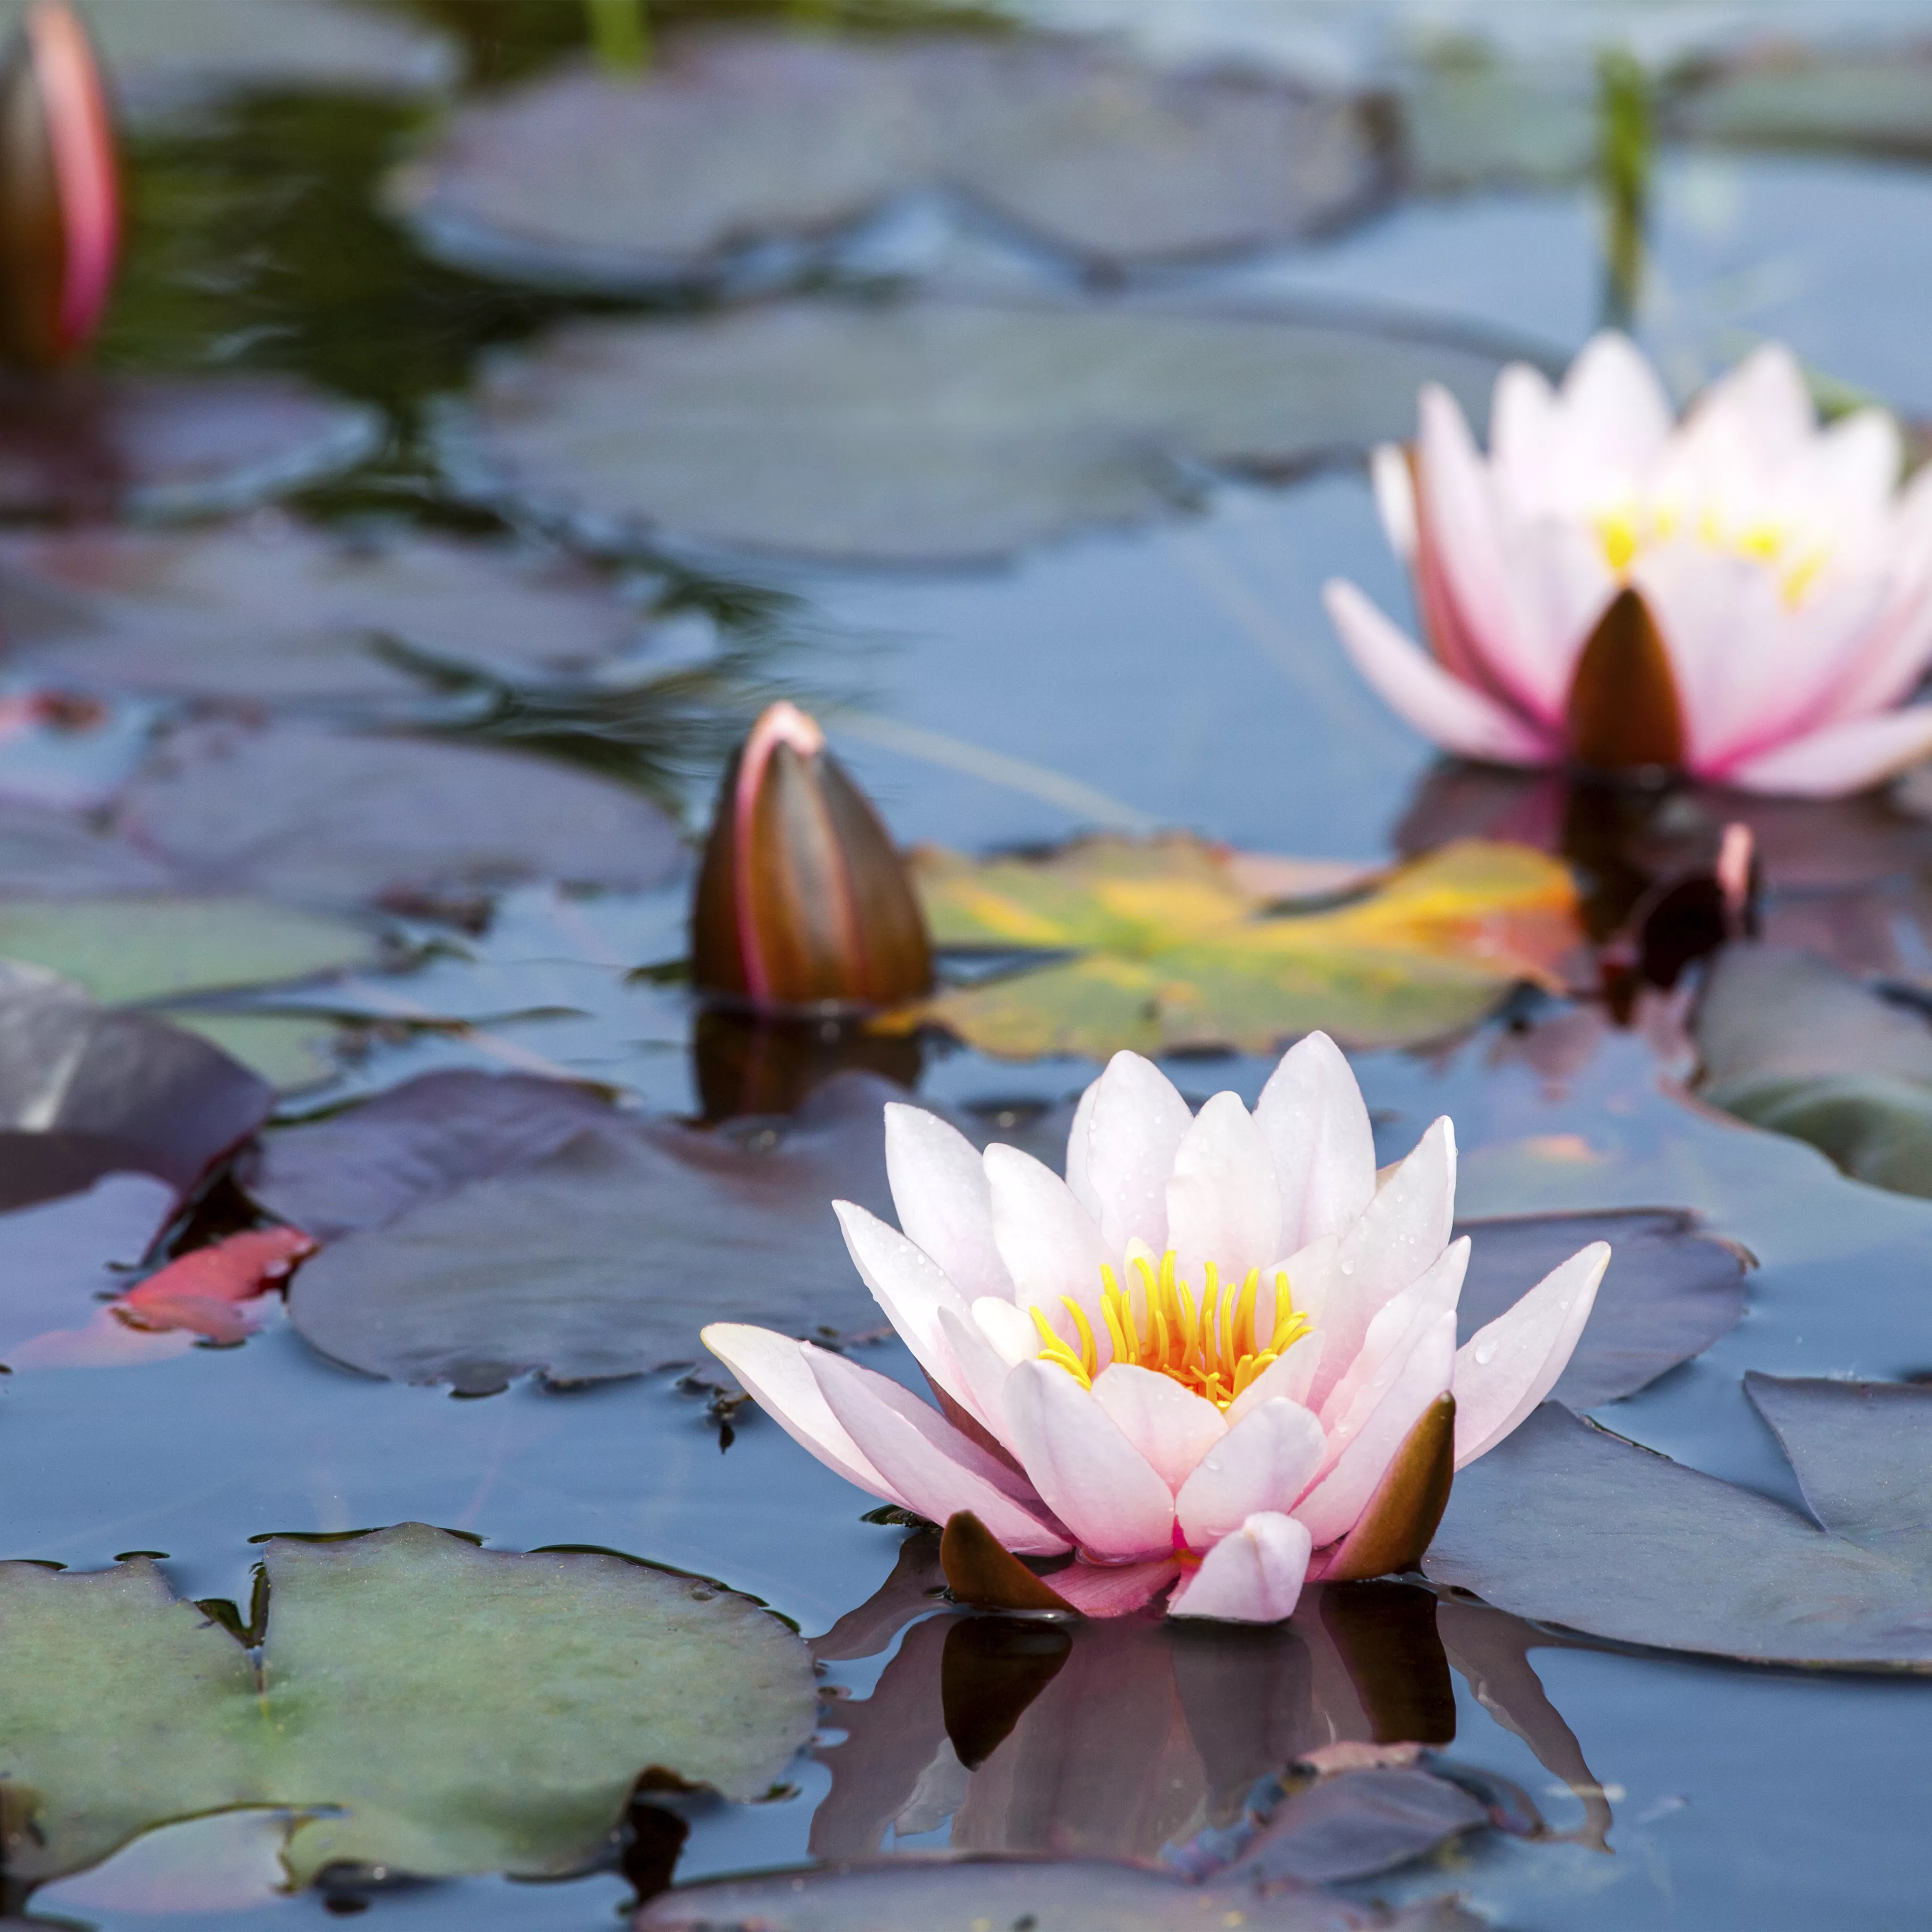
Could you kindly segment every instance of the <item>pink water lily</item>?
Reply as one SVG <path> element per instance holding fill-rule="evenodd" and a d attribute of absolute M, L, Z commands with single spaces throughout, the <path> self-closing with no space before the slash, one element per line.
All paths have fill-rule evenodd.
<path fill-rule="evenodd" d="M 1513 365 L 1497 381 L 1486 458 L 1448 394 L 1426 388 L 1413 450 L 1378 450 L 1372 465 L 1377 499 L 1390 539 L 1411 568 L 1426 651 L 1419 648 L 1350 583 L 1333 580 L 1324 592 L 1331 616 L 1360 670 L 1394 710 L 1446 750 L 1504 764 L 1676 766 L 1702 780 L 1759 792 L 1828 796 L 1863 789 L 1932 752 L 1932 705 L 1904 707 L 1932 658 L 1932 470 L 1901 488 L 1901 439 L 1888 414 L 1866 408 L 1821 428 L 1797 362 L 1782 346 L 1760 347 L 1705 394 L 1678 423 L 1653 370 L 1626 338 L 1605 333 L 1588 345 L 1556 391 L 1533 368 Z"/>
<path fill-rule="evenodd" d="M 1196 1115 L 1157 1067 L 1123 1052 L 1082 1096 L 1070 1133 L 1066 1178 L 1010 1145 L 979 1151 L 947 1123 L 909 1105 L 886 1108 L 887 1167 L 902 1232 L 849 1202 L 836 1205 L 856 1266 L 937 1393 L 944 1413 L 846 1357 L 754 1326 L 712 1324 L 704 1340 L 778 1424 L 821 1461 L 872 1494 L 941 1523 L 969 1511 L 1011 1552 L 1083 1559 L 1051 1575 L 1052 1590 L 1078 1609 L 1104 1616 L 1135 1609 L 1178 1581 L 1169 1613 L 1266 1622 L 1289 1615 L 1309 1575 L 1353 1574 L 1336 1563 L 1427 1416 L 1453 1412 L 1458 1467 L 1501 1442 L 1550 1393 L 1582 1332 L 1610 1251 L 1600 1242 L 1574 1256 L 1458 1350 L 1456 1311 L 1471 1244 L 1451 1238 L 1456 1154 L 1451 1122 L 1439 1118 L 1402 1162 L 1379 1178 L 1366 1107 L 1344 1056 L 1318 1033 L 1285 1055 L 1252 1113 L 1233 1093 L 1217 1094 Z"/>

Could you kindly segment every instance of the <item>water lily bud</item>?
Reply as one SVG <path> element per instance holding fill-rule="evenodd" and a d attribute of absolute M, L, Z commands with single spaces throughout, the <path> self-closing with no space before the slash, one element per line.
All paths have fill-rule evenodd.
<path fill-rule="evenodd" d="M 795 706 L 781 701 L 764 712 L 726 772 L 699 880 L 692 916 L 692 977 L 700 990 L 738 997 L 760 1010 L 781 1011 L 826 1005 L 884 1004 L 927 991 L 932 980 L 931 946 L 924 920 L 904 863 L 875 812 L 830 753 L 818 723 Z"/>
<path fill-rule="evenodd" d="M 117 158 L 105 88 L 85 27 L 66 0 L 35 0 L 0 64 L 0 355 L 19 366 L 46 370 L 68 360 L 94 337 L 104 312 L 118 258 L 121 220 Z"/>

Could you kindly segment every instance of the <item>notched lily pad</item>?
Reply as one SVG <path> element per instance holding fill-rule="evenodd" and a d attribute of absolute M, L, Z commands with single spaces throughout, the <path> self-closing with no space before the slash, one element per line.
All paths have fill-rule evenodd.
<path fill-rule="evenodd" d="M 1659 1209 L 1476 1220 L 1460 1222 L 1454 1232 L 1473 1237 L 1471 1262 L 1457 1310 L 1461 1340 L 1504 1312 L 1557 1265 L 1593 1241 L 1609 1241 L 1613 1256 L 1588 1324 L 1552 1396 L 1574 1409 L 1587 1409 L 1631 1395 L 1670 1369 L 1701 1352 L 1731 1330 L 1744 1312 L 1747 1256 L 1729 1240 L 1697 1232 L 1696 1217 L 1686 1210 Z"/>
<path fill-rule="evenodd" d="M 306 726 L 220 724 L 191 728 L 176 735 L 127 794 L 119 825 L 122 834 L 208 891 L 248 891 L 321 906 L 434 902 L 439 894 L 487 891 L 536 878 L 639 890 L 662 882 L 678 868 L 682 851 L 675 826 L 660 809 L 628 788 L 560 764 L 488 748 L 404 737 L 353 736 Z"/>
<path fill-rule="evenodd" d="M 373 648 L 374 639 L 390 637 L 435 656 L 516 676 L 580 670 L 634 640 L 640 618 L 594 571 L 554 554 L 417 533 L 350 541 L 278 517 L 262 516 L 208 529 L 162 532 L 98 526 L 0 536 L 0 614 L 10 666 L 64 685 L 232 701 L 421 698 L 423 682 Z"/>
<path fill-rule="evenodd" d="M 698 1356 L 698 1330 L 710 1320 L 755 1321 L 801 1336 L 866 1332 L 882 1325 L 878 1310 L 850 1265 L 830 1204 L 837 1196 L 889 1213 L 880 1109 L 903 1090 L 872 1076 L 838 1076 L 815 1091 L 789 1123 L 746 1124 L 731 1132 L 703 1132 L 662 1121 L 586 1126 L 518 1165 L 497 1167 L 503 1129 L 474 1110 L 466 1127 L 445 1135 L 404 1126 L 394 1108 L 371 1125 L 369 1151 L 413 1144 L 415 1173 L 425 1182 L 448 1181 L 466 1160 L 481 1177 L 428 1196 L 377 1226 L 335 1240 L 296 1278 L 289 1304 L 296 1328 L 324 1354 L 372 1375 L 487 1393 L 531 1370 L 561 1382 L 627 1376 Z M 356 1115 L 343 1116 L 334 1160 L 352 1150 Z"/>
<path fill-rule="evenodd" d="M 634 546 L 657 527 L 704 544 L 900 562 L 984 560 L 1091 526 L 1136 522 L 1178 508 L 1197 491 L 1198 466 L 1277 476 L 1410 434 L 1416 386 L 1436 380 L 1481 409 L 1506 355 L 1368 317 L 1353 325 L 1259 312 L 1183 309 L 1150 302 L 1021 304 L 922 298 L 868 304 L 798 298 L 682 320 L 575 321 L 487 367 L 472 398 L 445 411 L 438 440 L 446 472 L 463 494 L 608 547 Z"/>
<path fill-rule="evenodd" d="M 1386 184 L 1388 157 L 1364 104 L 1277 77 L 1234 70 L 1166 70 L 1133 61 L 1108 44 L 1054 38 L 927 38 L 877 41 L 741 32 L 670 36 L 653 71 L 638 80 L 571 68 L 460 110 L 436 147 L 392 181 L 391 203 L 414 224 L 431 252 L 464 268 L 556 286 L 622 294 L 718 277 L 750 247 L 813 242 L 896 196 L 923 187 L 950 190 L 1076 255 L 1108 263 L 1237 250 L 1290 241 L 1359 210 Z"/>
<path fill-rule="evenodd" d="M 1907 1385 L 1834 1385 L 1752 1376 L 1747 1387 L 1779 1435 L 1825 1529 L 1772 1499 L 1697 1472 L 1582 1422 L 1556 1403 L 1546 1404 L 1503 1443 L 1460 1474 L 1424 1568 L 1434 1581 L 1466 1588 L 1517 1615 L 1622 1642 L 1780 1664 L 1932 1671 L 1932 1551 L 1916 1507 L 1932 1484 L 1932 1390 Z"/>
<path fill-rule="evenodd" d="M 3 1849 L 9 1876 L 30 1882 L 86 1868 L 146 1827 L 238 1804 L 340 1809 L 297 1823 L 284 1856 L 298 1884 L 335 1862 L 434 1877 L 494 1872 L 548 1877 L 581 1868 L 602 1855 L 639 1772 L 652 1766 L 742 1799 L 763 1794 L 810 1732 L 816 1701 L 808 1654 L 796 1635 L 752 1600 L 699 1580 L 601 1553 L 488 1552 L 448 1532 L 412 1523 L 350 1539 L 272 1540 L 264 1556 L 268 1622 L 259 1662 L 194 1605 L 175 1600 L 150 1560 L 134 1558 L 103 1573 L 56 1573 L 31 1564 L 0 1564 L 0 1764 L 10 1796 Z"/>
<path fill-rule="evenodd" d="M 83 371 L 56 378 L 0 376 L 0 518 L 62 520 L 198 517 L 240 509 L 318 482 L 362 461 L 380 440 L 381 419 L 371 409 L 326 394 L 290 376 L 239 374 L 216 378 L 96 376 Z"/>
<path fill-rule="evenodd" d="M 1708 1102 L 1757 1126 L 1813 1144 L 1854 1178 L 1902 1192 L 1932 1197 L 1932 1030 L 1923 1011 L 1887 1000 L 1834 965 L 1811 956 L 1768 946 L 1737 945 L 1727 948 L 1710 968 L 1694 1023 L 1702 1063 L 1701 1093 Z"/>
<path fill-rule="evenodd" d="M 1465 842 L 1397 870 L 1352 902 L 1321 910 L 1280 914 L 1237 855 L 1182 834 L 1142 841 L 1107 836 L 1078 842 L 1047 858 L 974 860 L 932 848 L 915 854 L 915 878 L 940 947 L 1062 956 L 1055 961 L 950 990 L 892 1017 L 890 1027 L 939 1024 L 983 1051 L 1009 1058 L 1069 1053 L 1100 1059 L 1123 1047 L 1152 1054 L 1188 1047 L 1228 1047 L 1258 1053 L 1316 1028 L 1358 1047 L 1406 1044 L 1446 1036 L 1474 1024 L 1520 979 L 1549 980 L 1556 962 L 1576 943 L 1574 886 L 1563 866 L 1525 847 Z"/>

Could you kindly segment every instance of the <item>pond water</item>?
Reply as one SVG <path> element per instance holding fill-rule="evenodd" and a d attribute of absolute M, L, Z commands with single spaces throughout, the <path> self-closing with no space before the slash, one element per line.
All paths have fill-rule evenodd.
<path fill-rule="evenodd" d="M 682 275 L 598 286 L 528 266 L 529 235 L 470 240 L 394 214 L 392 170 L 440 152 L 448 118 L 585 58 L 580 0 L 213 0 L 158 52 L 104 5 L 104 52 L 125 63 L 129 255 L 98 358 L 115 378 L 307 384 L 308 406 L 371 412 L 332 455 L 252 457 L 204 567 L 197 525 L 115 520 L 127 498 L 87 505 L 72 549 L 1 538 L 12 676 L 87 692 L 106 722 L 0 749 L 0 867 L 10 902 L 68 908 L 32 946 L 0 946 L 203 1032 L 277 1089 L 271 1148 L 419 1075 L 472 1070 L 596 1082 L 651 1122 L 754 1114 L 751 1129 L 876 1192 L 878 1163 L 695 1034 L 678 964 L 691 870 L 658 807 L 701 832 L 723 754 L 768 698 L 790 694 L 822 719 L 896 838 L 969 852 L 1181 826 L 1240 848 L 1365 864 L 1472 830 L 1559 845 L 1556 806 L 1528 780 L 1460 791 L 1358 678 L 1322 607 L 1331 575 L 1406 613 L 1360 455 L 1412 417 L 1412 357 L 1479 398 L 1503 361 L 1559 367 L 1603 313 L 1602 202 L 1588 158 L 1592 48 L 1658 42 L 1660 117 L 1636 332 L 1688 396 L 1756 340 L 1788 341 L 1822 392 L 1932 417 L 1932 62 L 1884 9 L 1856 42 L 1802 8 L 1790 44 L 1820 47 L 1813 96 L 1834 143 L 1696 140 L 1700 87 L 1748 38 L 1686 7 L 1556 10 L 1568 22 L 1491 61 L 1562 136 L 1533 168 L 1469 158 L 1432 184 L 1391 134 L 1461 71 L 1402 8 L 1350 82 L 1384 90 L 1364 124 L 1322 135 L 1355 184 L 1306 226 L 1250 245 L 1142 262 L 1099 261 L 922 160 L 808 237 L 700 236 Z M 770 1420 L 676 1365 L 610 1380 L 502 1375 L 474 1394 L 363 1375 L 326 1358 L 269 1296 L 258 1333 L 126 1366 L 34 1369 L 0 1381 L 0 1559 L 88 1573 L 142 1552 L 178 1597 L 248 1624 L 262 1542 L 420 1522 L 495 1551 L 610 1551 L 723 1583 L 821 1643 L 820 1716 L 769 1795 L 726 1799 L 666 1778 L 566 1856 L 545 1838 L 536 1773 L 493 1766 L 486 1676 L 475 1735 L 428 1780 L 500 1814 L 523 1862 L 460 1856 L 419 1880 L 406 1852 L 286 1892 L 274 1862 L 294 1802 L 281 1785 L 171 1804 L 164 1793 L 107 1860 L 46 1874 L 34 1808 L 92 1764 L 168 1754 L 144 1687 L 98 1652 L 59 1654 L 98 1745 L 10 1809 L 0 1760 L 0 1919 L 115 1930 L 176 1922 L 240 1931 L 370 1914 L 397 1928 L 608 1925 L 664 1878 L 664 1834 L 680 1882 L 874 1856 L 953 1850 L 1156 1864 L 1230 1825 L 1294 1753 L 1217 1754 L 1234 1714 L 1297 1686 L 1296 1753 L 1340 1738 L 1390 1740 L 1376 1696 L 1438 1703 L 1419 1742 L 1522 1789 L 1540 1831 L 1484 1829 L 1379 1870 L 1372 1859 L 1282 1925 L 1454 1897 L 1482 1923 L 1531 1928 L 1906 1927 L 1923 1923 L 1932 1684 L 1910 1671 L 1798 1670 L 1573 1634 L 1582 1616 L 1522 1621 L 1416 1581 L 1372 1646 L 1298 1612 L 1293 1668 L 1230 1634 L 1074 1628 L 1056 1692 L 982 1691 L 1006 1726 L 971 1765 L 958 1756 L 964 1644 L 927 1542 L 800 1451 Z M 1636 1394 L 1595 1412 L 1618 1436 L 1804 1511 L 1790 1462 L 1745 1396 L 1745 1372 L 1919 1383 L 1932 1376 L 1932 1186 L 1884 1191 L 1800 1140 L 1759 1131 L 1690 1093 L 1697 1052 L 1667 994 L 1629 1024 L 1603 1001 L 1523 990 L 1460 1036 L 1354 1052 L 1380 1160 L 1448 1112 L 1466 1216 L 1670 1206 L 1755 1258 L 1741 1321 Z M 1034 318 L 1130 311 L 1286 319 L 1370 345 L 1332 422 L 1271 419 L 1219 377 L 1120 426 L 1126 382 L 1058 415 L 1078 345 L 1015 352 L 1013 419 L 963 454 L 845 366 L 839 332 L 897 304 Z M 1931 982 L 1922 822 L 1884 805 L 1751 808 L 1773 936 L 1826 951 L 1921 1013 Z M 804 426 L 731 421 L 766 350 L 726 364 L 678 434 L 728 452 L 637 476 L 651 408 L 669 418 L 701 386 L 682 364 L 596 397 L 544 448 L 502 453 L 520 416 L 490 399 L 572 327 L 626 331 L 646 362 L 737 307 L 819 330 L 796 401 Z M 1069 1102 L 1094 1076 L 1074 1057 L 999 1059 L 935 1035 L 826 1049 L 913 1088 L 986 1138 L 1035 1136 L 1056 1162 Z M 830 1225 L 755 1240 L 722 1192 L 695 1233 L 661 1178 L 667 1252 L 652 1264 L 700 1309 L 712 1293 L 806 1268 Z M 262 910 L 232 970 L 185 968 L 188 926 L 87 938 L 73 908 L 129 896 L 240 898 Z M 747 20 L 817 53 L 939 17 L 871 7 L 652 10 L 653 56 L 676 70 L 680 32 Z M 1847 63 L 1891 62 L 1922 131 L 1861 141 L 1834 107 Z M 1252 1104 L 1274 1057 L 1190 1052 L 1163 1063 L 1196 1105 L 1232 1088 Z M 250 1150 L 172 1224 L 178 1246 L 252 1220 Z M 108 1170 L 9 1192 L 9 1268 L 45 1268 L 27 1204 L 68 1198 Z M 894 526 L 982 531 L 1016 500 L 1024 533 L 896 553 Z M 1335 41 L 1333 10 L 1279 0 L 1282 47 Z M 885 1926 L 837 1900 L 759 1924 Z M 962 10 L 940 22 L 996 46 L 1028 31 Z M 13 1128 L 86 1127 L 5 1094 Z M 896 1340 L 857 1353 L 922 1388 Z M 305 668 L 256 682 L 248 640 Z"/>

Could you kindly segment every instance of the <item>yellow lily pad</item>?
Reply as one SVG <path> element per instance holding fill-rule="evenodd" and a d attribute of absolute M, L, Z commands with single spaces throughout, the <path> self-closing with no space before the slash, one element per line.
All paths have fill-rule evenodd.
<path fill-rule="evenodd" d="M 1147 839 L 1095 836 L 1042 858 L 974 859 L 931 848 L 914 854 L 914 875 L 938 946 L 1052 953 L 1055 958 L 900 1009 L 878 1024 L 896 1032 L 936 1023 L 992 1055 L 1016 1059 L 1063 1053 L 1100 1059 L 1122 1048 L 1150 1053 L 1214 1046 L 1258 1053 L 1318 1028 L 1356 1047 L 1404 1045 L 1445 1036 L 1475 1023 L 1518 981 L 1554 984 L 1555 964 L 1580 940 L 1574 885 L 1566 868 L 1546 855 L 1517 844 L 1465 840 L 1388 873 L 1344 902 L 1285 908 L 1268 898 L 1268 880 L 1290 875 L 1186 834 Z"/>

